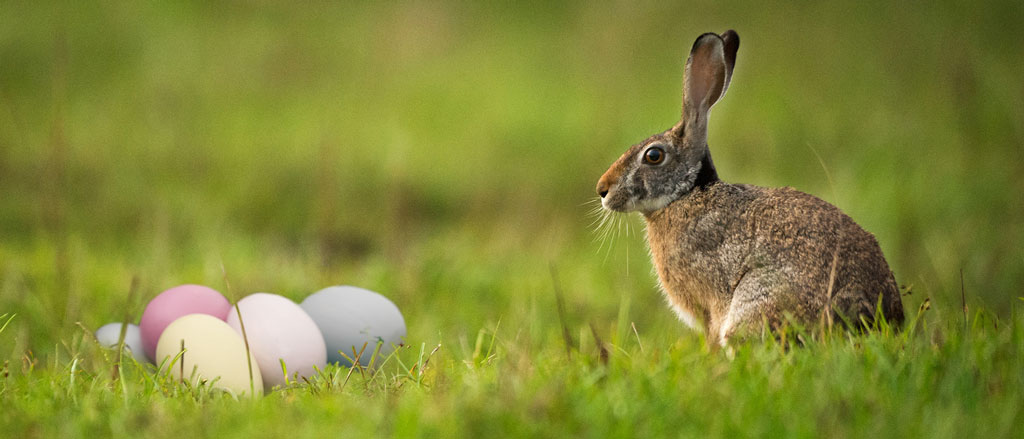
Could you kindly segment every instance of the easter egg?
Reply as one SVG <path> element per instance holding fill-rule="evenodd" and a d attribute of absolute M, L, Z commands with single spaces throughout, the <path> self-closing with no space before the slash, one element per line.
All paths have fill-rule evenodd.
<path fill-rule="evenodd" d="M 227 390 L 239 395 L 255 390 L 254 394 L 261 395 L 263 388 L 261 373 L 254 357 L 247 358 L 244 340 L 225 321 L 206 314 L 189 314 L 175 320 L 165 328 L 158 341 L 156 351 L 157 364 L 166 361 L 163 367 L 167 367 L 174 378 L 179 379 L 184 375 L 187 379 L 191 378 L 194 370 L 196 379 L 204 379 L 212 383 L 213 387 Z M 183 343 L 185 350 L 181 358 L 172 364 L 171 360 L 180 352 Z M 252 380 L 250 385 L 250 360 L 252 367 Z"/>
<path fill-rule="evenodd" d="M 137 362 L 142 363 L 146 363 L 149 361 L 145 354 L 139 326 L 133 324 L 113 323 L 109 323 L 96 330 L 95 337 L 100 344 L 106 347 L 114 348 L 118 345 L 122 326 L 127 325 L 124 341 L 124 347 L 128 349 Z"/>
<path fill-rule="evenodd" d="M 326 363 L 326 349 L 324 340 L 316 324 L 298 304 L 282 296 L 268 293 L 255 293 L 242 299 L 237 303 L 249 345 L 259 365 L 267 389 L 286 383 L 284 375 L 286 369 L 290 380 L 316 375 L 316 368 L 323 369 Z M 226 321 L 238 334 L 242 333 L 238 312 L 232 309 Z M 286 368 L 282 369 L 282 360 Z"/>
<path fill-rule="evenodd" d="M 175 287 L 162 292 L 149 302 L 144 311 L 139 324 L 142 340 L 142 345 L 148 358 L 155 361 L 157 343 L 164 329 L 172 322 L 185 315 L 192 314 L 208 314 L 224 321 L 231 306 L 229 302 L 222 294 L 217 291 L 205 286 L 187 284 Z"/>
<path fill-rule="evenodd" d="M 368 366 L 378 342 L 382 343 L 378 354 L 377 363 L 401 345 L 406 334 L 405 322 L 401 313 L 395 304 L 385 297 L 375 292 L 352 286 L 333 286 L 321 290 L 308 297 L 300 304 L 319 326 L 327 345 L 328 361 L 350 366 L 351 362 L 337 352 L 342 351 L 351 358 L 366 347 L 359 359 L 360 364 Z"/>

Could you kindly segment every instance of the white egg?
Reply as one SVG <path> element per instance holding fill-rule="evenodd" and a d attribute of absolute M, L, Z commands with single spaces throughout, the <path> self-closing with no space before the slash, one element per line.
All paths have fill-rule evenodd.
<path fill-rule="evenodd" d="M 120 323 L 109 323 L 99 328 L 94 334 L 100 344 L 107 347 L 114 348 L 118 345 L 122 326 L 127 325 L 124 341 L 124 345 L 130 352 L 133 358 L 140 364 L 144 364 L 149 362 L 143 347 L 141 334 L 139 326 L 130 323 L 126 324 Z"/>
<path fill-rule="evenodd" d="M 366 347 L 359 359 L 360 364 L 368 366 L 377 344 L 381 344 L 376 363 L 378 364 L 404 342 L 406 331 L 405 321 L 397 306 L 384 296 L 372 291 L 352 286 L 333 286 L 321 290 L 308 297 L 300 304 L 319 326 L 327 345 L 328 361 L 348 365 L 352 364 L 338 352 L 342 351 L 351 358 L 355 358 L 353 351 L 358 352 Z"/>

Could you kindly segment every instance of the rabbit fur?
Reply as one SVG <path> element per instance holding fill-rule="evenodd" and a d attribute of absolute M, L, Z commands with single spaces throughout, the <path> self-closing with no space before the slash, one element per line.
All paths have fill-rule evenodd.
<path fill-rule="evenodd" d="M 816 197 L 790 188 L 768 188 L 720 181 L 707 146 L 707 125 L 711 107 L 722 97 L 730 84 L 740 37 L 731 30 L 720 35 L 709 33 L 699 36 L 692 48 L 685 66 L 682 119 L 676 125 L 629 148 L 601 177 L 596 188 L 605 209 L 617 212 L 639 211 L 644 216 L 650 252 L 662 291 L 680 318 L 690 326 L 704 330 L 709 342 L 725 346 L 731 337 L 756 332 L 765 327 L 775 328 L 791 319 L 804 324 L 839 321 L 870 326 L 879 310 L 896 327 L 904 320 L 897 283 L 875 238 L 836 207 Z"/>

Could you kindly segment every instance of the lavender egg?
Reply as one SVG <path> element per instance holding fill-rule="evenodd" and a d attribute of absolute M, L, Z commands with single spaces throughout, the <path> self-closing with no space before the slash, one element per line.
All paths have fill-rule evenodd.
<path fill-rule="evenodd" d="M 242 335 L 242 323 L 251 350 L 256 359 L 262 373 L 264 384 L 267 389 L 286 383 L 282 362 L 291 381 L 315 375 L 317 368 L 324 369 L 327 353 L 323 337 L 317 325 L 303 309 L 294 302 L 282 296 L 266 293 L 255 293 L 240 300 L 237 305 L 241 313 L 241 325 L 239 319 L 238 313 L 233 307 L 226 321 L 238 334 Z"/>

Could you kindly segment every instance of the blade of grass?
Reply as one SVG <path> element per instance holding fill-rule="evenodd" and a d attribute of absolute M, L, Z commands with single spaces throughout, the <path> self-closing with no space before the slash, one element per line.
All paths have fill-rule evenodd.
<path fill-rule="evenodd" d="M 964 279 L 963 272 L 963 268 L 960 268 L 959 272 L 960 276 L 960 289 L 962 305 L 962 310 L 964 330 L 966 331 L 968 328 L 968 316 L 967 318 L 968 308 L 966 303 L 965 294 Z"/>
<path fill-rule="evenodd" d="M 631 322 L 631 326 L 636 337 L 641 353 L 644 353 L 644 348 L 641 340 L 636 327 L 635 322 Z"/>
<path fill-rule="evenodd" d="M 2 334 L 9 324 L 17 314 L 11 314 L 10 313 L 9 318 L 7 313 L 0 315 L 0 320 L 6 318 L 6 321 L 2 324 L 4 325 L 0 325 L 0 334 Z"/>
<path fill-rule="evenodd" d="M 563 294 L 555 265 L 553 263 L 549 265 L 556 301 L 557 312 L 562 330 L 562 335 L 565 347 L 567 358 L 571 361 L 572 355 L 572 350 L 574 343 L 567 324 Z"/>
<path fill-rule="evenodd" d="M 598 333 L 592 321 L 589 325 L 596 344 L 599 350 L 599 360 L 602 365 L 607 365 L 609 360 L 609 352 L 601 338 Z"/>
<path fill-rule="evenodd" d="M 228 293 L 229 297 L 235 298 L 233 309 L 234 308 L 238 318 L 246 353 L 246 358 L 249 377 L 250 389 L 250 397 L 256 397 L 252 359 L 251 348 L 249 343 L 242 314 L 238 304 L 239 300 L 235 296 L 229 282 L 224 263 L 222 257 L 220 263 L 222 270 L 222 274 L 226 289 Z"/>

